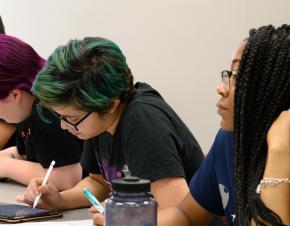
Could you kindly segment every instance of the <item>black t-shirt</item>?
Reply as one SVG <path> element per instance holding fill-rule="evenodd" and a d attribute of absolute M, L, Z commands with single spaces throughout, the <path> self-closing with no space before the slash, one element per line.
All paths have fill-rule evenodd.
<path fill-rule="evenodd" d="M 98 174 L 102 174 L 105 180 L 109 182 L 114 179 L 123 177 L 127 170 L 134 176 L 149 179 L 153 182 L 162 178 L 177 177 L 184 177 L 188 184 L 194 173 L 200 165 L 203 158 L 203 154 L 198 143 L 190 131 L 183 122 L 173 110 L 165 101 L 158 92 L 145 83 L 137 83 L 135 86 L 135 93 L 129 101 L 125 108 L 115 133 L 113 136 L 107 132 L 103 133 L 98 136 L 86 141 L 84 145 L 84 152 L 82 156 L 81 164 L 87 172 Z"/>
<path fill-rule="evenodd" d="M 32 107 L 32 111 L 30 116 L 25 120 L 17 125 L 16 143 L 19 154 L 26 155 L 28 161 L 40 163 L 44 168 L 48 168 L 52 160 L 55 160 L 55 167 L 58 167 L 72 164 L 80 162 L 82 151 L 82 142 L 77 138 L 65 130 L 61 129 L 60 122 L 51 112 L 44 108 L 42 108 L 42 112 L 45 117 L 50 122 L 46 122 L 42 119 L 40 117 L 37 111 L 36 101 Z"/>

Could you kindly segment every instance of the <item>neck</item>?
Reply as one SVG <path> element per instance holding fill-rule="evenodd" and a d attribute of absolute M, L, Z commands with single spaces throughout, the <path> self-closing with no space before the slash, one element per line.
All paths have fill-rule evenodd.
<path fill-rule="evenodd" d="M 120 103 L 120 104 L 116 110 L 113 116 L 113 120 L 111 125 L 107 131 L 112 135 L 114 135 L 116 131 L 117 127 L 123 112 L 126 105 L 125 103 Z"/>
<path fill-rule="evenodd" d="M 25 98 L 23 98 L 22 106 L 26 108 L 27 108 L 27 114 L 28 112 L 27 118 L 31 113 L 33 104 L 36 99 L 36 97 L 28 93 L 24 92 L 23 93 L 23 94 Z"/>

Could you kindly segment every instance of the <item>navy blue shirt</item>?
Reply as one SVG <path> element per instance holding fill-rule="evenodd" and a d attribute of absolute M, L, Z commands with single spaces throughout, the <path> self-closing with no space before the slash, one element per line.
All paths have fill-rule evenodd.
<path fill-rule="evenodd" d="M 190 190 L 193 197 L 203 208 L 216 215 L 225 216 L 226 225 L 235 226 L 235 204 L 234 187 L 233 164 L 233 135 L 231 132 L 227 132 L 221 129 L 216 136 L 214 143 L 211 148 L 211 149 L 201 166 L 192 179 L 190 183 Z"/>

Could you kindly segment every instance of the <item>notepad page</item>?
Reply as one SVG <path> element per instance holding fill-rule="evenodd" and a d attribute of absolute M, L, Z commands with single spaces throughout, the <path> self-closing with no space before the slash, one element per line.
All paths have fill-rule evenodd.
<path fill-rule="evenodd" d="M 91 219 L 89 220 L 84 220 L 66 221 L 56 221 L 58 222 L 53 221 L 37 222 L 32 222 L 22 223 L 19 225 L 24 226 L 52 226 L 50 225 L 57 226 L 90 226 L 92 225 L 92 221 Z M 13 226 L 11 225 L 15 226 L 17 224 L 4 224 L 6 225 Z"/>

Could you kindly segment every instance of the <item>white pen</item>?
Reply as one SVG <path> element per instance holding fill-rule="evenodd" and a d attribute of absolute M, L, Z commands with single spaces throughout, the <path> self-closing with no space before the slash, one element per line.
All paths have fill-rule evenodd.
<path fill-rule="evenodd" d="M 54 164 L 55 166 L 55 161 L 52 161 L 49 167 L 42 183 L 42 186 L 46 185 L 46 184 L 51 173 L 53 169 Z M 33 205 L 33 209 L 36 207 L 41 197 L 42 193 L 40 193 L 40 195 L 39 193 L 34 201 Z"/>

